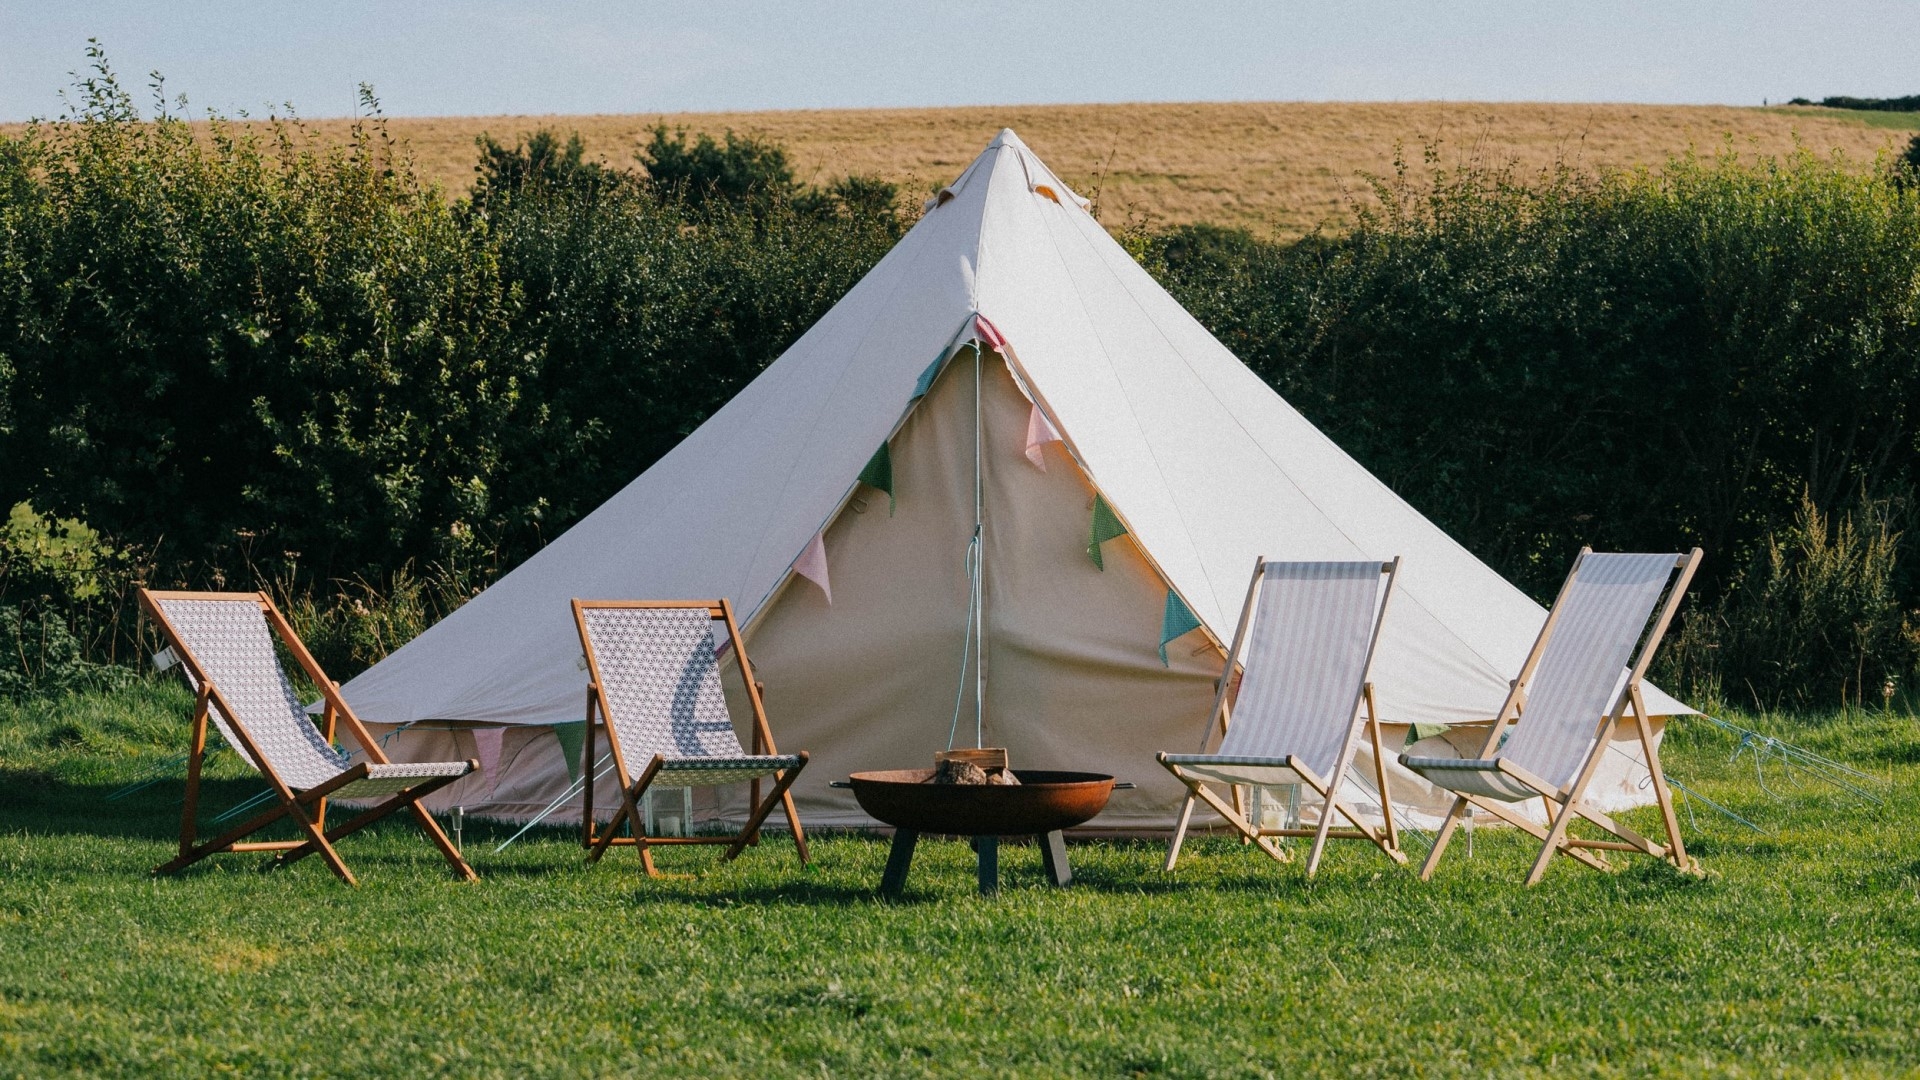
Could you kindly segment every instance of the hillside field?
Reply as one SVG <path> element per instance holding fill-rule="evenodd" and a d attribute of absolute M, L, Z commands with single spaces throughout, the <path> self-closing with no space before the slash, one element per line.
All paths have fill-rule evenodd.
<path fill-rule="evenodd" d="M 800 179 L 821 184 L 851 173 L 883 176 L 920 196 L 955 176 L 1003 126 L 1011 126 L 1078 191 L 1097 200 L 1110 228 L 1136 221 L 1156 225 L 1208 222 L 1293 237 L 1342 218 L 1350 197 L 1366 196 L 1366 176 L 1390 174 L 1398 145 L 1417 167 L 1425 146 L 1437 145 L 1441 163 L 1513 164 L 1530 171 L 1560 160 L 1586 168 L 1649 166 L 1686 151 L 1780 155 L 1801 146 L 1870 166 L 1878 154 L 1900 150 L 1920 125 L 1920 114 L 1848 113 L 1820 108 L 1751 108 L 1598 104 L 1377 103 L 1218 103 L 973 107 L 969 108 L 392 119 L 391 130 L 410 144 L 422 173 L 454 192 L 464 191 L 472 176 L 476 137 L 485 132 L 507 143 L 541 126 L 581 134 L 592 157 L 625 165 L 655 123 L 718 134 L 731 130 L 777 141 L 788 148 Z M 315 121 L 325 134 L 343 134 L 349 121 Z"/>

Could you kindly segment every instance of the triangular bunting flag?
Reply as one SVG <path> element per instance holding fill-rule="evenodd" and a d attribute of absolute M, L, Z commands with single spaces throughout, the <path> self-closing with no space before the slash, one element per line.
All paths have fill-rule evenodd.
<path fill-rule="evenodd" d="M 815 535 L 793 564 L 794 573 L 811 581 L 820 588 L 830 606 L 832 601 L 826 552 L 824 546 L 823 532 Z"/>
<path fill-rule="evenodd" d="M 499 766 L 505 729 L 501 727 L 473 728 L 470 733 L 475 744 L 476 756 L 480 764 L 480 770 L 487 778 L 490 791 L 497 786 L 499 779 Z"/>
<path fill-rule="evenodd" d="M 889 444 L 883 441 L 858 477 L 858 483 L 886 492 L 889 496 L 890 516 L 898 504 L 894 494 L 893 477 Z"/>
<path fill-rule="evenodd" d="M 997 351 L 1005 352 L 1006 343 L 1004 338 L 993 324 L 983 315 L 976 314 L 974 322 L 974 332 L 976 337 Z"/>
<path fill-rule="evenodd" d="M 1200 621 L 1190 608 L 1177 593 L 1169 588 L 1166 597 L 1159 647 L 1159 655 L 1164 667 L 1169 665 L 1167 647 L 1169 643 L 1187 633 L 1200 627 Z"/>
<path fill-rule="evenodd" d="M 1092 514 L 1090 537 L 1087 553 L 1097 569 L 1105 570 L 1100 546 L 1108 540 L 1127 534 L 1127 528 L 1119 519 L 1102 495 L 1096 494 Z"/>
<path fill-rule="evenodd" d="M 1036 403 L 1031 408 L 1026 437 L 1025 455 L 1032 464 L 1043 472 L 1047 471 L 1044 450 L 1045 443 L 1060 441 L 1060 436 Z"/>
<path fill-rule="evenodd" d="M 553 725 L 553 731 L 559 743 L 571 780 L 578 780 L 580 775 L 581 757 L 585 741 L 585 720 Z"/>
<path fill-rule="evenodd" d="M 918 378 L 913 392 L 910 401 L 919 399 L 927 394 L 938 375 L 947 357 L 947 353 L 943 351 L 923 371 Z"/>
<path fill-rule="evenodd" d="M 1443 734 L 1447 731 L 1447 726 L 1438 724 L 1417 724 L 1411 724 L 1404 747 L 1410 747 L 1424 739 Z"/>

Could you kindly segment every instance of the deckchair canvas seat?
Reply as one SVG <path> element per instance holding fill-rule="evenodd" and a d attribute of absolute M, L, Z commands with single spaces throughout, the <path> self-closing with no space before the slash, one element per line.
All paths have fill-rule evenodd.
<path fill-rule="evenodd" d="M 457 779 L 474 771 L 475 767 L 471 761 L 447 762 L 366 764 L 366 777 L 333 790 L 330 797 L 338 799 L 361 799 L 403 791 L 425 780 L 437 778 Z"/>
<path fill-rule="evenodd" d="M 1420 774 L 1444 789 L 1459 793 L 1468 793 L 1512 803 L 1540 797 L 1540 792 L 1502 769 L 1502 759 L 1470 759 L 1403 756 L 1400 760 L 1410 770 Z"/>
<path fill-rule="evenodd" d="M 760 693 L 727 602 L 626 602 L 574 600 L 573 610 L 589 672 L 586 754 L 590 759 L 596 722 L 605 727 L 623 804 L 603 833 L 597 833 L 592 817 L 592 761 L 582 762 L 588 780 L 583 808 L 583 838 L 595 860 L 612 844 L 636 845 L 647 873 L 655 873 L 649 846 L 663 842 L 729 843 L 728 860 L 757 839 L 759 827 L 775 805 L 784 804 L 803 865 L 807 858 L 806 841 L 788 790 L 807 760 L 807 754 L 778 754 L 766 721 Z M 736 836 L 659 838 L 644 835 L 639 802 L 651 788 L 712 786 L 750 782 L 753 809 L 747 826 Z M 753 753 L 741 744 L 722 687 L 714 637 L 716 621 L 724 627 L 739 664 L 753 714 Z M 775 783 L 767 800 L 759 799 L 759 783 L 770 776 Z M 630 820 L 636 827 L 634 837 L 617 837 L 619 827 Z"/>
<path fill-rule="evenodd" d="M 1169 765 L 1178 766 L 1188 775 L 1213 781 L 1217 783 L 1277 787 L 1309 782 L 1289 759 L 1250 756 L 1168 753 L 1158 759 Z"/>
<path fill-rule="evenodd" d="M 392 763 L 343 700 L 265 593 L 190 593 L 141 591 L 142 604 L 169 642 L 196 697 L 180 854 L 155 872 L 169 873 L 220 851 L 279 850 L 284 863 L 318 852 L 341 879 L 356 884 L 331 842 L 405 806 L 462 877 L 473 881 L 473 872 L 417 800 L 479 768 L 476 761 Z M 193 843 L 200 765 L 209 721 L 247 762 L 268 779 L 281 804 L 213 841 Z M 320 728 L 306 711 L 276 652 L 275 635 L 320 690 L 324 704 Z M 369 800 L 387 799 L 333 830 L 325 830 L 326 802 L 333 799 Z M 240 839 L 282 818 L 291 818 L 306 835 L 306 840 L 242 844 Z M 366 758 L 357 763 L 332 744 L 335 721 L 344 719 Z"/>
<path fill-rule="evenodd" d="M 1331 837 L 1369 839 L 1394 861 L 1405 863 L 1392 814 L 1368 672 L 1400 562 L 1273 562 L 1257 560 L 1240 621 L 1223 671 L 1202 743 L 1210 740 L 1216 719 L 1224 730 L 1217 753 L 1157 754 L 1157 760 L 1188 788 L 1165 867 L 1174 866 L 1195 801 L 1205 802 L 1246 838 L 1278 861 L 1291 858 L 1265 840 L 1268 836 L 1313 836 L 1306 872 L 1316 872 L 1326 841 Z M 1275 787 L 1303 785 L 1323 800 L 1316 827 L 1268 829 L 1246 819 L 1238 807 L 1241 786 Z M 1373 741 L 1384 826 L 1376 831 L 1339 794 L 1361 733 L 1363 705 L 1365 727 Z M 1235 806 L 1230 806 L 1207 788 L 1209 783 L 1231 787 Z M 1236 664 L 1244 664 L 1238 694 L 1229 701 Z M 1336 831 L 1331 827 L 1336 816 L 1346 817 L 1351 827 Z"/>

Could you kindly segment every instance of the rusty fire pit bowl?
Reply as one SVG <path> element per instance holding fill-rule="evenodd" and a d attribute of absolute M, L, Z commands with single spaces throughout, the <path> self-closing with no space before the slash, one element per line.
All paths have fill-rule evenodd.
<path fill-rule="evenodd" d="M 855 772 L 849 778 L 856 800 L 867 814 L 895 828 L 922 833 L 968 836 L 1003 836 L 1036 835 L 1078 826 L 1096 816 L 1106 806 L 1115 783 L 1113 776 L 1095 773 L 1041 770 L 1013 770 L 1019 785 L 955 785 L 927 783 L 933 769 Z"/>

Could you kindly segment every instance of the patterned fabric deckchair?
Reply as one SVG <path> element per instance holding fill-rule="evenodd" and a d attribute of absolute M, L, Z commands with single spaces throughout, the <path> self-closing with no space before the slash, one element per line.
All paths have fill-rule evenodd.
<path fill-rule="evenodd" d="M 1177 858 L 1196 800 L 1204 801 L 1240 833 L 1277 861 L 1291 861 L 1291 856 L 1265 839 L 1271 836 L 1313 836 L 1306 873 L 1315 874 L 1328 838 L 1367 839 L 1398 863 L 1405 863 L 1393 815 L 1368 671 L 1399 565 L 1394 562 L 1257 562 L 1202 743 L 1211 739 L 1216 720 L 1225 733 L 1215 754 L 1157 754 L 1158 760 L 1189 788 L 1164 867 L 1171 870 Z M 1247 820 L 1240 810 L 1240 785 L 1276 786 L 1303 784 L 1323 800 L 1315 828 L 1264 828 Z M 1367 731 L 1372 740 L 1384 828 L 1374 829 L 1337 793 L 1356 750 L 1363 703 Z M 1211 783 L 1231 786 L 1234 805 L 1230 806 L 1206 786 Z M 1229 706 L 1229 689 L 1238 663 L 1244 668 L 1238 694 Z M 1336 812 L 1353 827 L 1333 829 Z"/>
<path fill-rule="evenodd" d="M 317 852 L 343 881 L 358 884 L 332 844 L 405 806 L 462 879 L 478 878 L 418 800 L 476 769 L 477 761 L 391 764 L 266 594 L 142 591 L 142 608 L 161 630 L 196 695 L 189 752 L 187 789 L 178 856 L 153 872 L 166 875 L 220 852 L 280 851 L 276 864 L 290 863 Z M 267 779 L 279 805 L 210 840 L 195 844 L 195 816 L 209 719 L 232 747 Z M 275 653 L 275 634 L 323 695 L 322 731 L 306 713 Z M 371 808 L 330 830 L 324 825 L 328 799 L 365 799 L 387 796 Z M 284 817 L 292 820 L 306 839 L 245 843 L 241 839 Z M 343 720 L 365 755 L 356 765 L 331 744 L 337 720 Z"/>
<path fill-rule="evenodd" d="M 1596 868 L 1607 868 L 1600 851 L 1637 851 L 1668 860 L 1683 871 L 1698 871 L 1686 854 L 1643 700 L 1641 681 L 1701 558 L 1700 548 L 1688 554 L 1597 554 L 1583 548 L 1510 692 L 1477 759 L 1400 756 L 1403 765 L 1457 796 L 1420 873 L 1429 879 L 1469 805 L 1482 808 L 1544 842 L 1525 882 L 1538 883 L 1556 851 Z M 1610 737 L 1629 711 L 1646 758 L 1668 842 L 1665 847 L 1638 835 L 1584 800 L 1584 792 L 1610 745 Z M 1573 838 L 1567 830 L 1576 815 L 1621 838 L 1615 841 Z M 1512 811 L 1511 804 L 1537 798 L 1546 803 L 1550 824 L 1545 828 Z"/>
<path fill-rule="evenodd" d="M 598 860 L 611 844 L 636 846 L 646 873 L 657 876 L 650 848 L 667 844 L 726 844 L 728 861 L 758 839 L 759 829 L 776 804 L 783 804 L 803 866 L 809 859 L 805 837 L 789 789 L 808 760 L 807 752 L 782 756 L 775 747 L 755 678 L 728 601 L 575 601 L 572 605 L 589 672 L 583 769 L 587 782 L 583 811 L 583 836 L 591 860 Z M 686 787 L 716 785 L 749 782 L 751 815 L 738 835 L 665 837 L 646 836 L 640 802 L 651 786 Z M 713 635 L 713 621 L 723 622 L 753 711 L 753 754 L 742 749 L 723 693 Z M 621 806 L 604 830 L 597 832 L 591 811 L 595 722 L 604 725 L 622 794 Z M 761 779 L 770 775 L 774 782 L 765 800 L 760 797 Z M 634 836 L 616 836 L 623 822 L 632 823 Z"/>

